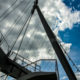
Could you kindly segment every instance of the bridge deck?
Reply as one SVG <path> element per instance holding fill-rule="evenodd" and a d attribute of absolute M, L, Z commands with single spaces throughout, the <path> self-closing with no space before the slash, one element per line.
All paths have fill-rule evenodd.
<path fill-rule="evenodd" d="M 17 63 L 8 58 L 2 49 L 0 47 L 0 71 L 12 77 L 17 79 L 18 78 L 21 76 L 23 76 L 29 73 L 30 73 L 32 72 L 28 70 L 23 67 Z"/>
<path fill-rule="evenodd" d="M 58 80 L 57 77 L 56 73 L 54 72 L 55 73 L 51 72 L 34 72 L 36 73 L 31 73 L 20 78 L 17 80 Z"/>
<path fill-rule="evenodd" d="M 57 76 L 56 72 L 32 72 L 27 69 L 23 67 L 17 63 L 8 58 L 7 56 L 1 48 L 0 49 L 0 71 L 16 79 L 21 80 L 57 80 Z"/>

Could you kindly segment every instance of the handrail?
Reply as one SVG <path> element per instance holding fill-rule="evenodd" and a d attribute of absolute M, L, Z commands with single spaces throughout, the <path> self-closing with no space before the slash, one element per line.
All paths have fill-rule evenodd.
<path fill-rule="evenodd" d="M 31 63 L 31 64 L 36 63 L 43 60 L 52 60 L 56 61 L 56 59 L 38 59 L 40 60 L 36 60 L 36 61 Z"/>
<path fill-rule="evenodd" d="M 34 62 L 32 62 L 32 64 L 35 63 L 34 64 L 40 61 L 45 60 L 51 60 L 55 61 L 55 69 L 57 76 L 58 80 L 59 80 L 59 73 L 58 66 L 57 59 L 40 59 Z"/>
<path fill-rule="evenodd" d="M 31 63 L 28 63 L 24 66 L 23 67 L 27 68 L 28 66 L 32 66 L 30 67 L 34 68 L 34 72 L 36 72 L 38 70 L 39 72 L 43 72 L 41 70 L 41 66 L 37 64 L 37 62 L 42 61 L 55 61 L 55 71 L 57 75 L 58 80 L 59 80 L 59 75 L 58 66 L 57 59 L 40 59 L 34 62 L 32 62 L 29 60 L 18 54 L 17 56 L 21 57 L 23 60 L 23 62 L 29 61 Z M 14 53 L 13 51 L 11 55 L 14 54 L 16 55 L 15 51 Z M 22 61 L 20 58 L 18 59 Z M 27 61 L 24 61 L 25 60 Z"/>
<path fill-rule="evenodd" d="M 24 63 L 24 62 L 28 64 L 25 65 L 25 66 L 22 66 L 25 67 L 25 68 L 29 66 L 33 67 L 36 72 L 36 70 L 40 71 L 41 70 L 41 66 L 37 64 L 34 64 L 35 66 L 32 66 L 32 61 L 31 61 L 18 54 L 17 56 L 19 56 L 20 58 L 17 58 L 18 60 L 21 60 Z M 12 52 L 11 55 L 9 57 L 14 54 L 16 55 L 16 52 Z M 30 62 L 31 64 L 27 63 L 26 61 Z M 22 60 L 20 58 L 22 58 Z M 23 60 L 26 60 L 26 61 Z M 37 68 L 37 67 L 39 67 Z M 39 69 L 38 69 L 39 68 Z"/>

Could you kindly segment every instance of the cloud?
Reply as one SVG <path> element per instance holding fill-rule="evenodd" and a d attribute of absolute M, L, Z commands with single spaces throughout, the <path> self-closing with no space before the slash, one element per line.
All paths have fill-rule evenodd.
<path fill-rule="evenodd" d="M 80 68 L 80 65 L 78 65 L 78 68 Z"/>
<path fill-rule="evenodd" d="M 70 51 L 70 49 L 72 45 L 71 43 L 67 43 L 61 42 L 61 44 L 66 52 L 69 53 Z"/>
<path fill-rule="evenodd" d="M 48 23 L 51 27 L 53 31 L 57 37 L 60 41 L 65 50 L 69 53 L 71 45 L 73 44 L 69 43 L 65 43 L 58 37 L 58 33 L 61 29 L 62 31 L 65 30 L 67 28 L 72 29 L 74 23 L 79 22 L 80 22 L 80 12 L 78 11 L 74 11 L 72 14 L 71 9 L 70 9 L 60 0 L 48 0 L 42 1 L 44 0 L 39 0 L 39 5 Z M 55 51 L 53 50 L 48 38 L 46 34 L 44 29 L 43 28 L 39 18 L 37 14 L 37 13 L 36 11 L 32 18 L 28 29 L 25 37 L 20 51 L 19 54 L 25 57 L 26 58 L 30 59 L 34 58 L 36 61 L 36 59 L 40 59 L 45 57 L 46 58 L 51 58 L 51 57 L 55 58 Z M 23 16 L 23 15 L 25 16 L 21 18 L 20 22 L 19 22 L 12 27 L 13 31 L 10 33 L 6 39 L 10 46 L 11 46 L 16 39 L 16 35 L 17 36 L 19 31 L 23 25 L 24 22 L 25 24 L 25 20 L 29 13 L 27 15 L 26 9 L 24 12 L 23 9 L 25 4 L 26 6 L 26 2 L 25 1 L 21 1 L 24 2 L 20 4 L 22 5 L 20 8 L 20 6 L 12 13 L 8 16 L 6 20 L 2 21 L 0 25 L 2 26 L 1 29 L 2 33 L 5 35 L 8 31 L 11 25 L 15 23 L 14 20 L 15 20 L 17 16 Z M 22 37 L 23 33 L 22 33 L 17 42 L 14 49 L 15 51 L 17 50 Z M 1 7 L 2 8 L 1 11 L 0 15 L 1 14 L 2 14 L 5 10 L 4 11 L 5 7 Z M 7 7 L 6 8 L 10 6 L 7 5 L 9 5 L 13 2 L 9 3 L 6 3 Z M 3 4 L 6 2 L 2 1 Z M 19 1 L 17 4 L 20 3 Z M 12 17 L 13 16 L 15 17 Z"/>
<path fill-rule="evenodd" d="M 6 75 L 4 73 L 0 72 L 0 77 L 1 75 L 0 80 L 5 80 L 6 79 Z"/>
<path fill-rule="evenodd" d="M 32 61 L 39 60 L 37 59 L 42 59 L 46 58 L 51 59 L 57 58 L 55 52 L 52 47 L 51 43 L 50 43 L 48 38 L 42 25 L 36 11 L 35 12 L 32 18 L 28 29 L 25 36 L 23 43 L 19 52 L 20 55 Z M 63 31 L 68 28 L 71 29 L 73 28 L 73 24 L 80 22 L 80 11 L 75 11 L 72 13 L 70 8 L 67 7 L 62 1 L 63 0 L 39 0 L 39 4 L 40 8 L 46 19 L 48 23 L 57 37 L 57 38 L 62 45 L 65 50 L 66 50 L 68 54 L 70 50 L 70 47 L 73 45 L 70 43 L 64 43 L 58 35 L 59 30 L 60 31 Z M 4 36 L 5 36 L 10 28 L 13 29 L 9 35 L 8 35 L 6 39 L 10 46 L 11 47 L 14 42 L 15 41 L 19 31 L 22 27 L 25 22 L 25 19 L 28 18 L 28 15 L 30 11 L 29 12 L 29 8 L 23 11 L 24 6 L 26 6 L 26 2 L 26 1 L 30 1 L 31 0 L 26 0 L 25 2 L 23 1 L 21 0 L 21 1 L 17 0 L 20 1 L 16 4 L 18 4 L 22 1 L 23 2 L 21 5 L 21 7 L 19 7 L 4 20 L 1 22 L 0 23 L 0 28 Z M 10 7 L 13 2 L 10 0 L 7 1 L 9 2 L 4 2 L 7 0 L 0 0 L 0 15 L 3 14 L 3 13 L 6 9 Z M 21 42 L 21 38 L 23 35 L 23 33 L 22 33 L 17 42 L 13 50 L 13 51 L 17 52 L 17 50 L 19 46 L 20 40 Z M 15 23 L 14 21 L 19 15 L 19 18 L 24 15 L 24 17 L 22 17 L 18 23 Z M 5 46 L 6 42 L 1 46 L 4 50 L 5 50 L 7 46 Z M 80 78 L 79 73 L 76 73 L 76 74 L 78 78 L 79 80 Z M 11 9 L 12 10 L 14 7 L 11 8 Z M 7 53 L 7 49 L 5 52 Z M 63 79 L 64 80 L 66 77 L 63 78 Z M 30 10 L 32 7 L 31 5 Z M 14 26 L 11 26 L 12 25 Z"/>
<path fill-rule="evenodd" d="M 65 76 L 60 80 L 66 80 L 68 78 Z"/>
<path fill-rule="evenodd" d="M 80 80 L 80 72 L 77 72 L 76 74 L 77 80 Z"/>
<path fill-rule="evenodd" d="M 74 11 L 72 14 L 71 9 L 72 8 L 68 8 L 62 1 L 63 0 L 56 0 L 52 1 L 54 0 L 48 0 L 50 1 L 46 0 L 46 3 L 45 1 L 41 4 L 43 4 L 45 5 L 41 7 L 42 11 L 44 15 L 48 21 L 49 25 L 55 24 L 52 26 L 59 31 L 56 32 L 60 31 L 58 30 L 62 30 L 62 31 L 66 29 L 67 28 L 72 29 L 73 28 L 73 24 L 78 23 L 76 22 L 80 22 L 80 11 Z M 55 25 L 59 26 L 57 27 L 59 28 L 55 28 L 56 26 Z M 41 1 L 39 2 L 41 3 Z"/>

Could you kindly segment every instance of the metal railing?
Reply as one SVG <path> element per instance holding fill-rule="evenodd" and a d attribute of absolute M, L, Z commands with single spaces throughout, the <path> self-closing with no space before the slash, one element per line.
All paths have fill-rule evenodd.
<path fill-rule="evenodd" d="M 58 64 L 56 59 L 40 59 L 34 62 L 29 61 L 31 60 L 26 59 L 20 55 L 18 54 L 16 59 L 15 62 L 17 62 L 19 64 L 32 72 L 56 72 L 58 80 L 59 80 L 59 73 L 58 68 Z M 16 55 L 15 51 L 14 53 L 13 51 L 10 57 L 11 59 L 14 60 L 14 59 Z M 13 59 L 11 57 L 11 56 L 14 57 Z"/>
<path fill-rule="evenodd" d="M 10 56 L 10 60 L 11 59 L 19 64 L 25 68 L 31 71 L 32 72 L 39 71 L 40 73 L 41 66 L 37 64 L 31 64 L 34 63 L 29 60 L 18 54 L 18 55 L 14 52 L 12 52 Z M 15 61 L 15 57 L 17 55 L 16 59 Z"/>
<path fill-rule="evenodd" d="M 58 64 L 56 59 L 41 59 L 39 60 L 38 60 L 34 62 L 30 63 L 32 64 L 28 64 L 29 65 L 33 64 L 38 65 L 42 66 L 41 67 L 40 72 L 56 72 L 57 76 L 57 80 L 59 80 L 59 75 Z M 35 68 L 35 72 L 37 72 L 36 69 L 36 65 Z M 43 66 L 43 63 L 40 62 L 45 62 Z M 53 67 L 53 63 L 54 61 L 54 65 Z M 46 64 L 47 61 L 47 66 Z M 52 70 L 55 69 L 54 71 Z M 43 69 L 42 70 L 42 68 L 43 68 Z"/>

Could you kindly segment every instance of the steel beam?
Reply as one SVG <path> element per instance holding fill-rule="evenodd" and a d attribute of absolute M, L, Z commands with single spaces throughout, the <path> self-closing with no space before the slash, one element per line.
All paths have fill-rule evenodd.
<path fill-rule="evenodd" d="M 28 73 L 32 73 L 31 72 L 23 67 L 17 63 L 8 58 L 7 56 L 1 48 L 0 49 L 0 71 L 14 78 L 18 79 L 18 78 L 28 74 Z"/>
<path fill-rule="evenodd" d="M 56 73 L 54 72 L 34 72 L 32 73 L 19 78 L 18 80 L 58 80 L 57 77 Z"/>
<path fill-rule="evenodd" d="M 71 67 L 66 58 L 61 48 L 58 43 L 56 38 L 53 32 L 45 19 L 39 7 L 36 3 L 35 1 L 34 7 L 36 8 L 33 8 L 37 10 L 37 11 L 43 26 L 50 41 L 54 50 L 55 50 L 55 52 L 59 59 L 67 75 L 69 79 L 70 80 L 77 80 L 75 75 L 71 68 Z M 37 1 L 39 0 L 35 0 Z"/>

